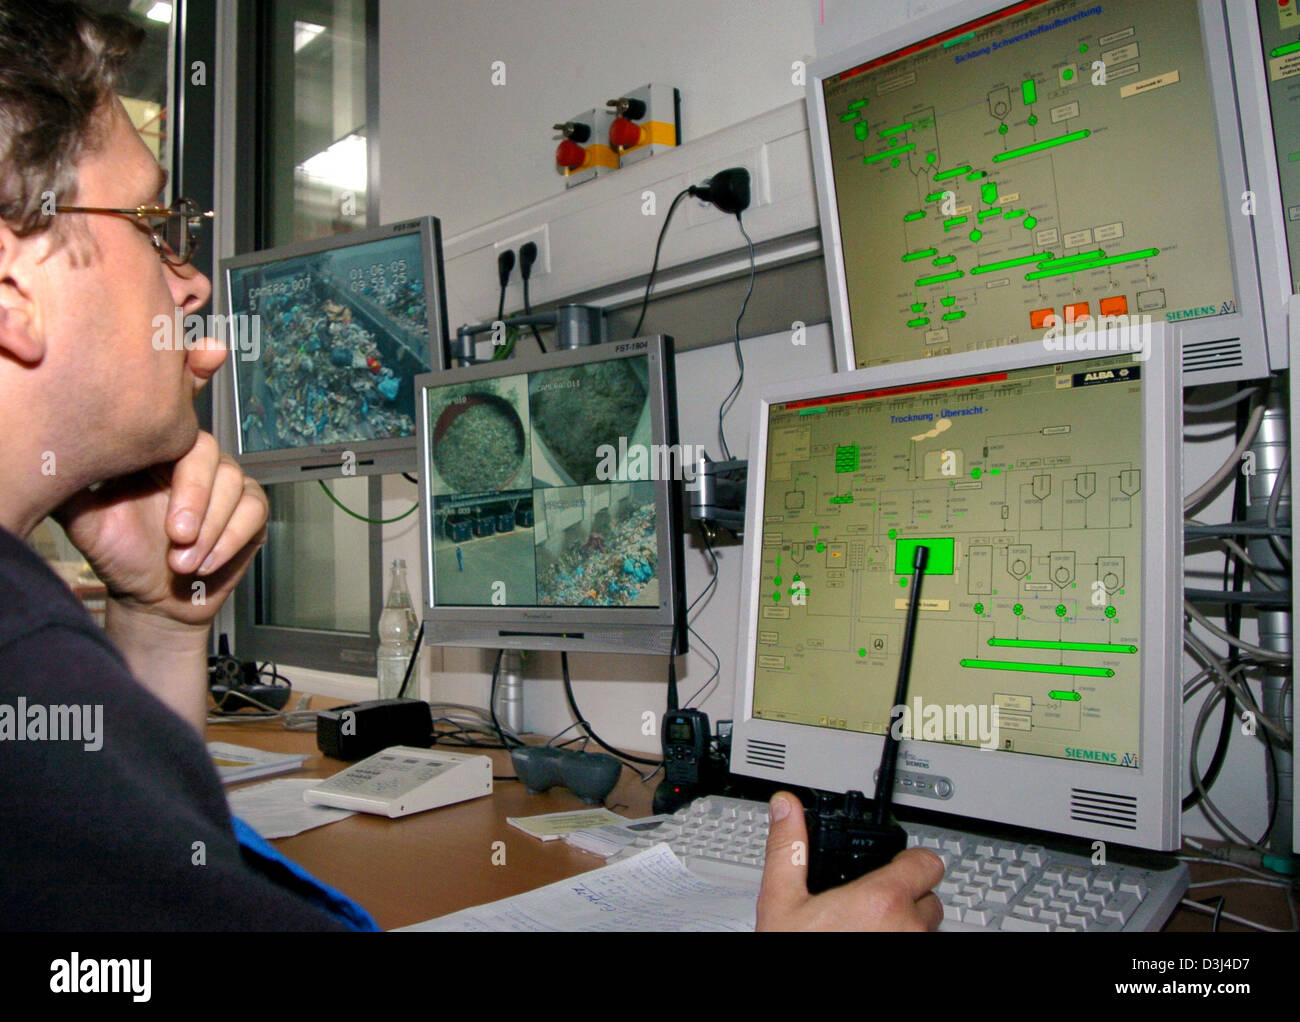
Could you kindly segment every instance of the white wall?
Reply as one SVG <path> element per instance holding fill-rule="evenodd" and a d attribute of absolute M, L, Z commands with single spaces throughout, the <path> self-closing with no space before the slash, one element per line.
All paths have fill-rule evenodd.
<path fill-rule="evenodd" d="M 915 12 L 943 7 L 946 0 L 836 0 L 725 2 L 721 0 L 665 0 L 657 5 L 586 0 L 539 3 L 428 4 L 411 0 L 385 0 L 381 8 L 381 207 L 384 221 L 432 211 L 442 217 L 447 238 L 562 190 L 551 164 L 551 123 L 650 80 L 682 89 L 684 138 L 697 137 L 790 102 L 801 94 L 790 83 L 790 62 L 835 49 L 854 32 L 894 28 Z M 650 660 L 582 655 L 571 662 L 577 697 L 584 714 L 610 743 L 653 752 L 657 740 L 641 736 L 641 713 L 663 707 L 664 679 L 639 680 Z M 828 329 L 811 329 L 806 349 L 792 350 L 786 334 L 746 340 L 746 385 L 728 422 L 728 440 L 736 453 L 748 451 L 749 401 L 763 383 L 828 372 L 832 364 Z M 730 346 L 688 352 L 678 359 L 681 441 L 706 443 L 716 455 L 716 408 L 735 380 L 735 360 Z M 701 705 L 713 719 L 730 717 L 741 548 L 723 547 L 717 591 L 694 624 L 723 660 L 720 679 Z M 1257 835 L 1265 823 L 1263 765 L 1261 748 L 1236 739 L 1215 792 L 1216 802 L 1246 830 Z M 486 650 L 431 650 L 422 691 L 439 700 L 486 703 L 490 660 Z M 555 732 L 571 722 L 558 681 L 557 656 L 531 657 L 525 668 L 528 728 Z M 1232 448 L 1230 439 L 1188 445 L 1184 456 L 1188 490 L 1207 477 Z M 385 553 L 418 565 L 416 527 L 413 518 L 385 532 Z M 707 584 L 706 560 L 693 537 L 687 547 L 688 600 Z M 685 698 L 711 674 L 695 638 L 680 687 Z M 399 478 L 385 483 L 385 516 L 408 508 L 411 487 Z M 1225 496 L 1203 512 L 1202 521 L 1227 521 L 1231 501 Z M 1189 834 L 1213 835 L 1198 811 L 1187 815 L 1183 826 Z M 492 60 L 506 61 L 507 85 L 489 84 Z M 1198 563 L 1213 572 L 1222 560 L 1206 555 Z M 1196 706 L 1188 709 L 1186 745 Z"/>
<path fill-rule="evenodd" d="M 550 0 L 535 3 L 505 0 L 476 3 L 385 0 L 380 9 L 381 86 L 380 91 L 381 212 L 385 222 L 432 212 L 442 219 L 445 238 L 565 190 L 554 164 L 553 125 L 649 82 L 677 87 L 681 94 L 683 140 L 697 138 L 803 97 L 802 89 L 791 82 L 791 63 L 812 53 L 815 1 L 767 0 Z M 505 85 L 492 85 L 494 61 L 505 62 Z"/>

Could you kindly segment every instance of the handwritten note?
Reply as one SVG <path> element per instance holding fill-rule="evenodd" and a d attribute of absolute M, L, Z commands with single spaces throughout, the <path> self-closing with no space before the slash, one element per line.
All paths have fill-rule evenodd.
<path fill-rule="evenodd" d="M 698 878 L 689 872 L 666 844 L 658 844 L 631 858 L 521 895 L 469 909 L 403 928 L 407 930 L 465 932 L 612 931 L 750 931 L 754 929 L 756 894 L 752 888 L 738 888 Z"/>

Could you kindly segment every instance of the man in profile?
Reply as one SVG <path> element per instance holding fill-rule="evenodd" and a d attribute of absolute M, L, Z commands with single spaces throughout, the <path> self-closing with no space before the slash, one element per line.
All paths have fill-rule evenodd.
<path fill-rule="evenodd" d="M 192 399 L 225 361 L 220 343 L 155 345 L 158 316 L 178 325 L 208 304 L 212 285 L 191 263 L 202 209 L 182 200 L 161 207 L 166 177 L 135 132 L 112 86 L 140 39 L 129 23 L 58 0 L 8 0 L 0 6 L 0 527 L 0 887 L 4 926 L 21 929 L 372 929 L 366 912 L 281 858 L 229 814 L 223 790 L 203 743 L 210 622 L 244 573 L 265 535 L 266 496 L 197 424 Z M 798 843 L 807 840 L 797 799 L 777 795 L 758 917 L 759 927 L 920 929 L 937 925 L 941 909 L 930 889 L 943 873 L 938 858 L 914 849 L 886 868 L 838 891 L 809 897 Z M 106 627 L 99 630 L 64 585 L 22 541 L 49 514 L 56 518 L 108 588 Z M 76 737 L 47 725 L 53 718 L 86 725 Z"/>

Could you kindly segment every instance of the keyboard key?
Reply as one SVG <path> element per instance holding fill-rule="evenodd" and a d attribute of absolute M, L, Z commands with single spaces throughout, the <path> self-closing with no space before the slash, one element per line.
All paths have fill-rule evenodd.
<path fill-rule="evenodd" d="M 991 890 L 985 895 L 985 899 L 988 903 L 1005 905 L 1009 904 L 1012 894 L 1013 893 L 1001 888 L 996 888 Z"/>
<path fill-rule="evenodd" d="M 943 840 L 942 845 L 944 850 L 959 856 L 964 856 L 968 854 L 968 844 L 959 838 L 948 837 Z"/>
<path fill-rule="evenodd" d="M 1052 925 L 1043 921 L 1023 918 L 1013 915 L 1003 917 L 1000 928 L 1005 931 L 1040 932 L 1048 932 L 1052 931 Z"/>
<path fill-rule="evenodd" d="M 945 921 L 950 921 L 957 922 L 961 920 L 961 915 L 962 911 L 961 907 L 953 903 L 945 902 L 943 906 L 944 917 Z"/>
<path fill-rule="evenodd" d="M 1020 857 L 1036 868 L 1040 868 L 1045 864 L 1046 858 L 1045 852 L 1041 847 L 1035 846 L 1026 846 L 1021 849 Z"/>
<path fill-rule="evenodd" d="M 995 914 L 991 911 L 985 908 L 974 908 L 966 911 L 962 916 L 962 922 L 975 925 L 986 926 L 991 922 Z"/>

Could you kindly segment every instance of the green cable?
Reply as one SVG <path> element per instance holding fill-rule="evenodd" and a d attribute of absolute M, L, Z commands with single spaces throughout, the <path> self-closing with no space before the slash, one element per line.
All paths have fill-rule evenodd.
<path fill-rule="evenodd" d="M 338 508 L 354 518 L 369 524 L 391 524 L 402 520 L 417 510 L 420 505 L 417 499 L 412 508 L 398 516 L 387 519 L 371 519 L 354 512 L 341 503 L 327 487 L 324 480 L 318 480 L 321 489 Z"/>
<path fill-rule="evenodd" d="M 512 326 L 507 328 L 506 335 L 506 343 L 502 345 L 496 346 L 491 360 L 499 360 L 507 358 L 512 355 L 517 340 L 519 336 L 519 330 Z"/>

